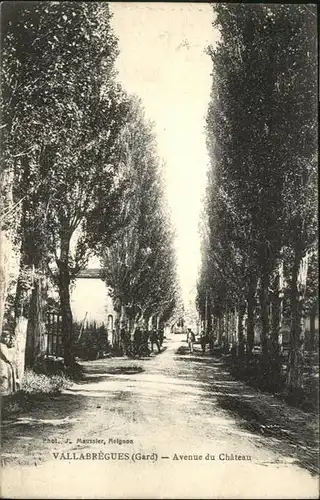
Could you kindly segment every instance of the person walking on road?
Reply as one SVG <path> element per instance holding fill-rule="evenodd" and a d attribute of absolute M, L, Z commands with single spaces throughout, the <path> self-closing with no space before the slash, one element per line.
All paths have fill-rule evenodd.
<path fill-rule="evenodd" d="M 192 328 L 188 328 L 187 336 L 187 340 L 190 352 L 191 353 L 193 353 L 193 347 L 195 340 L 195 336 L 191 329 Z"/>
<path fill-rule="evenodd" d="M 203 355 L 204 354 L 206 349 L 207 338 L 205 333 L 204 330 L 202 330 L 200 336 L 200 342 Z"/>
<path fill-rule="evenodd" d="M 120 336 L 123 353 L 125 355 L 127 355 L 130 345 L 130 334 L 126 327 L 124 326 L 123 325 L 120 331 Z"/>
<path fill-rule="evenodd" d="M 161 349 L 163 344 L 164 338 L 164 331 L 162 327 L 158 332 L 158 335 L 160 347 Z"/>
<path fill-rule="evenodd" d="M 153 329 L 150 335 L 151 349 L 152 353 L 153 352 L 153 348 L 154 342 L 156 345 L 159 353 L 161 350 L 159 342 L 158 333 L 156 328 L 153 328 Z"/>
<path fill-rule="evenodd" d="M 135 329 L 134 336 L 134 345 L 135 353 L 138 353 L 141 345 L 142 339 L 142 331 L 140 327 L 139 326 Z"/>

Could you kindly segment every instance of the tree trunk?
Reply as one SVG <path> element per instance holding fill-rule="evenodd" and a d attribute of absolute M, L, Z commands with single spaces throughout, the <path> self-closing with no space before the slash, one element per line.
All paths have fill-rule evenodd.
<path fill-rule="evenodd" d="M 311 309 L 310 314 L 310 329 L 308 347 L 311 357 L 312 355 L 316 349 L 316 328 L 315 324 L 316 316 L 318 308 L 318 303 L 316 302 Z"/>
<path fill-rule="evenodd" d="M 219 344 L 225 347 L 226 341 L 225 333 L 224 328 L 224 319 L 222 315 L 218 317 L 218 332 Z"/>
<path fill-rule="evenodd" d="M 118 308 L 115 310 L 116 314 L 114 323 L 114 327 L 112 331 L 112 347 L 116 347 L 117 345 L 117 340 L 119 337 L 120 328 L 121 310 L 121 306 L 118 310 Z"/>
<path fill-rule="evenodd" d="M 45 250 L 44 239 L 42 232 L 34 227 L 41 227 L 42 217 L 37 211 L 39 200 L 37 196 L 30 196 L 25 196 L 22 206 L 22 226 L 23 230 L 22 234 L 20 268 L 16 291 L 15 304 L 15 360 L 18 380 L 21 382 L 25 367 L 25 357 L 27 352 L 28 361 L 31 357 L 31 366 L 34 355 L 34 336 L 41 328 L 41 323 L 40 316 L 32 306 L 31 301 L 32 296 L 35 297 L 37 293 L 35 289 L 35 274 Z M 30 167 L 28 158 L 24 156 L 21 160 L 23 168 L 23 181 L 27 187 L 29 183 Z M 26 349 L 27 340 L 28 338 L 28 349 Z"/>
<path fill-rule="evenodd" d="M 15 338 L 15 346 L 14 365 L 16 372 L 17 383 L 21 386 L 22 379 L 25 369 L 25 357 L 28 321 L 29 318 L 30 302 L 32 290 L 32 271 L 30 267 L 25 265 L 21 266 L 16 290 L 15 303 L 15 326 L 14 330 Z"/>
<path fill-rule="evenodd" d="M 25 359 L 26 367 L 32 368 L 37 358 L 38 357 L 46 352 L 45 337 L 45 304 L 46 286 L 45 279 L 41 268 L 35 270 L 34 284 L 31 295 L 29 321 L 28 321 Z"/>
<path fill-rule="evenodd" d="M 151 329 L 152 321 L 153 317 L 149 312 L 145 312 L 144 317 L 143 315 L 143 320 L 146 328 L 149 330 Z"/>
<path fill-rule="evenodd" d="M 238 355 L 241 361 L 244 359 L 244 347 L 245 343 L 244 330 L 244 318 L 246 310 L 246 305 L 244 301 L 241 301 L 240 303 L 238 315 Z"/>
<path fill-rule="evenodd" d="M 10 270 L 9 259 L 11 248 L 10 241 L 6 234 L 4 230 L 0 230 L 0 332 L 2 332 L 5 307 L 10 279 Z"/>
<path fill-rule="evenodd" d="M 147 324 L 148 326 L 148 330 L 152 330 L 153 321 L 153 317 L 152 314 L 148 320 Z"/>
<path fill-rule="evenodd" d="M 299 251 L 295 250 L 294 262 L 292 270 L 292 275 L 290 293 L 291 325 L 290 333 L 289 354 L 286 383 L 286 389 L 287 393 L 293 396 L 298 396 L 303 386 L 303 342 L 301 337 L 302 331 L 301 325 L 302 315 L 302 297 L 299 292 L 298 285 L 298 280 L 299 270 L 302 259 Z"/>
<path fill-rule="evenodd" d="M 262 356 L 265 360 L 268 356 L 268 339 L 270 331 L 269 310 L 269 276 L 267 273 L 263 273 L 261 280 L 259 293 L 259 297 L 261 312 L 261 322 L 262 326 L 261 333 L 261 340 Z"/>
<path fill-rule="evenodd" d="M 225 334 L 226 341 L 225 346 L 226 352 L 229 352 L 230 346 L 230 334 L 228 318 L 228 311 L 225 311 L 225 312 L 223 316 L 223 326 Z"/>
<path fill-rule="evenodd" d="M 213 316 L 213 338 L 215 338 L 219 344 L 219 321 L 217 317 L 215 316 Z"/>
<path fill-rule="evenodd" d="M 12 165 L 11 167 L 3 168 L 0 173 L 0 204 L 2 212 L 7 212 L 7 215 L 1 216 L 0 221 L 0 334 L 3 330 L 3 323 L 5 311 L 5 306 L 10 282 L 11 256 L 14 247 L 13 242 L 14 237 L 17 231 L 17 225 L 19 222 L 18 211 L 14 215 L 14 220 L 7 216 L 14 211 L 13 198 L 14 172 L 14 168 Z"/>
<path fill-rule="evenodd" d="M 60 301 L 61 317 L 62 337 L 64 358 L 64 362 L 67 367 L 73 364 L 72 346 L 73 338 L 73 322 L 70 297 L 70 286 L 71 278 L 70 280 L 69 261 L 70 239 L 67 234 L 63 234 L 61 238 L 61 248 L 60 259 L 58 260 L 59 276 L 59 291 Z"/>
<path fill-rule="evenodd" d="M 282 292 L 279 288 L 280 280 L 280 276 L 278 272 L 273 283 L 273 292 L 271 296 L 271 304 L 272 308 L 271 319 L 271 350 L 270 355 L 271 369 L 270 374 L 272 379 L 270 381 L 274 389 L 278 388 L 280 382 L 281 372 L 281 368 L 280 347 L 279 338 L 282 321 L 282 311 L 283 307 Z"/>
<path fill-rule="evenodd" d="M 123 324 L 126 324 L 128 319 L 127 315 L 126 306 L 122 303 L 120 303 L 120 307 L 119 311 L 118 320 L 116 324 L 115 330 L 114 341 L 114 345 L 118 348 L 119 348 L 121 343 L 120 340 L 120 332 Z"/>
<path fill-rule="evenodd" d="M 247 301 L 247 312 L 248 316 L 247 321 L 247 338 L 248 354 L 248 358 L 251 358 L 254 345 L 254 337 L 255 315 L 255 299 L 256 287 L 257 283 L 255 278 L 252 275 L 250 278 L 249 285 Z"/>

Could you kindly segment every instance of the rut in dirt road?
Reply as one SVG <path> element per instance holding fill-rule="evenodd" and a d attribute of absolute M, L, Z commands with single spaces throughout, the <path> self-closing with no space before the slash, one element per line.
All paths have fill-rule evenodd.
<path fill-rule="evenodd" d="M 305 491 L 310 492 L 309 499 L 317 489 L 317 479 L 301 466 L 312 468 L 312 449 L 292 442 L 284 432 L 284 439 L 271 431 L 285 425 L 289 414 L 302 417 L 302 412 L 289 408 L 279 413 L 279 404 L 273 396 L 261 394 L 232 379 L 219 360 L 202 354 L 197 345 L 194 354 L 189 354 L 184 337 L 177 335 L 167 340 L 164 352 L 151 358 L 137 359 L 112 358 L 84 363 L 85 381 L 74 385 L 60 396 L 35 402 L 26 414 L 4 422 L 3 459 L 5 465 L 4 486 L 13 476 L 18 463 L 30 489 L 36 484 L 39 491 L 45 494 L 44 478 L 50 477 L 55 497 L 59 499 L 59 487 L 58 477 L 52 474 L 53 470 L 68 476 L 68 483 L 74 496 L 78 490 L 84 496 L 87 487 L 82 479 L 84 465 L 102 478 L 110 473 L 114 479 L 107 489 L 102 480 L 91 486 L 89 497 L 105 496 L 116 498 L 134 493 L 134 484 L 138 485 L 136 475 L 146 482 L 146 490 L 154 499 L 154 490 L 161 497 L 181 497 L 186 491 L 193 492 L 196 497 L 215 498 L 231 498 L 233 494 L 245 498 L 248 492 L 260 491 L 264 484 L 267 494 L 289 498 L 295 491 L 295 498 L 305 498 Z M 109 459 L 81 461 L 81 454 L 93 457 L 93 453 L 108 455 Z M 277 421 L 269 428 L 270 418 L 277 415 Z M 126 493 L 127 482 L 131 489 Z"/>

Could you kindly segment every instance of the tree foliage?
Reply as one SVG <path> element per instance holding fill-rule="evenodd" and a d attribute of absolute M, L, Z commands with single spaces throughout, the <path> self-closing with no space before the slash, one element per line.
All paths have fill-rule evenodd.
<path fill-rule="evenodd" d="M 155 139 L 151 124 L 145 119 L 141 103 L 133 97 L 126 121 L 118 140 L 118 150 L 121 178 L 126 187 L 123 193 L 121 212 L 122 228 L 117 236 L 117 240 L 109 247 L 102 251 L 106 281 L 111 288 L 119 313 L 122 307 L 122 319 L 128 318 L 132 320 L 144 319 L 148 321 L 150 317 L 156 315 L 168 318 L 173 311 L 178 297 L 176 278 L 176 268 L 173 245 L 173 232 L 169 223 L 168 212 L 164 202 L 164 193 L 159 159 L 157 153 Z"/>
<path fill-rule="evenodd" d="M 233 311 L 242 325 L 242 312 L 247 309 L 247 330 L 248 353 L 252 352 L 254 325 L 259 326 L 264 363 L 271 363 L 278 355 L 283 302 L 283 264 L 288 275 L 286 284 L 290 289 L 288 306 L 291 325 L 290 355 L 287 377 L 287 390 L 296 390 L 301 381 L 301 366 L 297 354 L 301 346 L 301 322 L 305 292 L 300 285 L 303 267 L 316 238 L 316 137 L 316 22 L 314 9 L 303 5 L 269 5 L 219 4 L 214 6 L 216 18 L 215 25 L 220 30 L 221 38 L 215 49 L 210 47 L 208 51 L 213 63 L 213 83 L 207 118 L 207 137 L 211 166 L 208 177 L 203 243 L 203 256 L 198 295 L 198 308 L 204 314 L 204 298 L 209 292 L 213 315 L 223 319 L 226 311 Z M 273 363 L 270 375 L 276 371 Z"/>
<path fill-rule="evenodd" d="M 86 261 L 91 242 L 87 229 L 88 224 L 93 222 L 98 206 L 103 219 L 104 236 L 111 234 L 116 210 L 118 186 L 114 182 L 118 165 L 114 161 L 113 151 L 127 105 L 127 97 L 115 79 L 114 63 L 117 55 L 117 42 L 111 27 L 108 5 L 97 2 L 86 3 L 62 2 L 5 3 L 4 11 L 5 31 L 3 35 L 3 111 L 5 143 L 4 154 L 5 166 L 14 171 L 14 199 L 21 213 L 18 237 L 21 241 L 21 273 L 31 266 L 44 268 L 53 259 L 58 272 L 51 275 L 59 288 L 65 344 L 65 361 L 70 363 L 70 345 L 72 334 L 72 316 L 70 304 L 70 283 Z M 27 302 L 28 296 L 21 294 L 22 302 Z M 20 308 L 20 314 L 27 314 Z"/>

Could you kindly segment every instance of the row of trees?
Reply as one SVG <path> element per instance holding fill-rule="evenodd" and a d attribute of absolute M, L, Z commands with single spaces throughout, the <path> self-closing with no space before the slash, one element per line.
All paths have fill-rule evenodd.
<path fill-rule="evenodd" d="M 212 93 L 207 116 L 207 141 L 211 164 L 208 175 L 207 193 L 202 228 L 202 267 L 199 280 L 197 302 L 201 316 L 214 322 L 213 329 L 226 324 L 227 317 L 233 324 L 238 355 L 244 362 L 244 353 L 251 357 L 255 339 L 255 332 L 259 326 L 262 352 L 261 362 L 264 375 L 270 384 L 276 386 L 280 378 L 280 359 L 281 327 L 285 319 L 290 325 L 289 358 L 285 385 L 289 393 L 295 393 L 301 389 L 303 365 L 303 318 L 306 313 L 316 312 L 317 285 L 316 281 L 317 167 L 317 123 L 316 119 L 317 55 L 316 14 L 312 6 L 298 5 L 266 5 L 220 4 L 214 6 L 215 26 L 219 28 L 221 37 L 216 49 L 208 48 L 213 64 Z"/>
<path fill-rule="evenodd" d="M 128 325 L 130 330 L 140 321 L 147 327 L 151 319 L 157 326 L 162 325 L 169 319 L 177 308 L 181 308 L 180 293 L 176 277 L 176 266 L 173 240 L 174 234 L 170 223 L 169 212 L 165 199 L 161 165 L 157 153 L 155 138 L 151 123 L 146 121 L 141 104 L 135 99 L 132 104 L 126 124 L 119 137 L 120 163 L 119 167 L 125 188 L 120 209 L 121 229 L 112 245 L 106 245 L 101 250 L 105 280 L 110 286 L 116 310 L 118 314 L 117 324 Z"/>
<path fill-rule="evenodd" d="M 70 301 L 70 286 L 93 252 L 106 258 L 106 279 L 113 289 L 115 299 L 135 308 L 135 295 L 127 300 L 118 292 L 124 285 L 118 285 L 117 269 L 111 266 L 119 242 L 139 228 L 139 237 L 130 243 L 140 255 L 151 249 L 147 263 L 125 252 L 117 257 L 119 264 L 136 268 L 136 280 L 145 272 L 146 264 L 155 284 L 148 292 L 148 312 L 153 315 L 157 298 L 161 295 L 159 314 L 170 316 L 176 304 L 175 265 L 167 256 L 172 244 L 172 235 L 166 221 L 167 213 L 163 213 L 159 233 L 155 229 L 159 224 L 159 211 L 163 208 L 159 172 L 159 161 L 151 144 L 152 130 L 142 115 L 141 105 L 126 93 L 116 80 L 115 63 L 118 52 L 116 39 L 112 30 L 108 5 L 100 2 L 17 2 L 7 2 L 2 7 L 2 138 L 3 142 L 1 192 L 3 210 L 1 216 L 2 252 L 1 271 L 1 328 L 10 282 L 9 258 L 14 244 L 20 263 L 14 301 L 14 330 L 17 369 L 20 377 L 24 369 L 24 357 L 30 367 L 41 350 L 40 339 L 44 330 L 48 287 L 54 285 L 58 291 L 61 311 L 65 364 L 72 364 L 72 337 L 73 325 Z"/>

